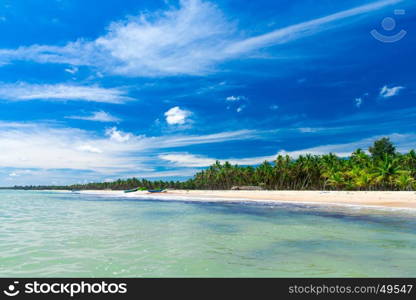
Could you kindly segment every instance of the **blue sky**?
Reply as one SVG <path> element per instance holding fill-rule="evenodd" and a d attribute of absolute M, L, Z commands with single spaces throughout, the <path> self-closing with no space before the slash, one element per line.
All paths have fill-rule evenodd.
<path fill-rule="evenodd" d="M 411 0 L 357 0 L 343 1 L 317 0 L 241 1 L 231 0 L 213 1 L 191 0 L 174 1 L 92 0 L 3 0 L 0 4 L 0 159 L 0 186 L 20 184 L 62 184 L 109 180 L 134 176 L 152 179 L 184 179 L 217 160 L 247 165 L 254 165 L 274 158 L 278 153 L 296 156 L 304 153 L 321 154 L 331 152 L 344 156 L 359 147 L 366 148 L 377 137 L 389 136 L 402 152 L 416 147 L 415 56 L 416 51 L 415 32 L 416 3 Z"/>

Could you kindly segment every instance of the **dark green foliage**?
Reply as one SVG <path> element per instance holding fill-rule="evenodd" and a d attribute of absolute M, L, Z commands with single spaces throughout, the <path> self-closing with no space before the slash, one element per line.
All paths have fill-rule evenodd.
<path fill-rule="evenodd" d="M 383 138 L 375 141 L 373 145 L 369 149 L 369 151 L 373 157 L 378 158 L 382 158 L 386 155 L 392 156 L 395 155 L 396 149 L 392 142 L 391 142 L 389 138 Z"/>

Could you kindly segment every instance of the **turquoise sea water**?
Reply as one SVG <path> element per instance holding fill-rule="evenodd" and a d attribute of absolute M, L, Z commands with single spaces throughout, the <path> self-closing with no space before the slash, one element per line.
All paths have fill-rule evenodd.
<path fill-rule="evenodd" d="M 294 277 L 375 276 L 379 277 L 402 276 L 416 277 L 416 213 L 404 212 L 389 213 L 377 210 L 344 208 L 331 208 L 283 204 L 210 203 L 113 198 L 81 194 L 42 192 L 0 191 L 0 277 L 173 277 L 204 277 L 208 276 L 231 277 Z"/>

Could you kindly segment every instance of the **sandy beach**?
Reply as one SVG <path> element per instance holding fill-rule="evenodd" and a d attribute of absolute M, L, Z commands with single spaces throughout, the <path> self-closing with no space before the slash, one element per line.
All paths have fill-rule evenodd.
<path fill-rule="evenodd" d="M 141 192 L 125 193 L 122 191 L 111 191 L 96 190 L 92 191 L 83 191 L 80 193 L 101 194 L 125 197 L 149 197 L 154 198 L 197 199 L 201 201 L 207 200 L 228 201 L 242 200 L 247 201 L 270 201 L 294 203 L 305 203 L 335 205 L 345 205 L 368 206 L 391 208 L 395 208 L 416 209 L 416 192 L 412 191 L 342 191 L 242 191 L 220 190 L 168 190 L 164 193 L 155 193 Z"/>

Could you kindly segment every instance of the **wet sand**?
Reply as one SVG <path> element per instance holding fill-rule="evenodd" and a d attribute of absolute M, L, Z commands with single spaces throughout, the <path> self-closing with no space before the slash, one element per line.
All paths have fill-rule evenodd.
<path fill-rule="evenodd" d="M 97 191 L 82 191 L 82 193 L 99 194 L 126 197 L 152 197 L 163 198 L 198 199 L 202 201 L 216 200 L 221 201 L 233 200 L 256 201 L 270 201 L 294 203 L 307 203 L 364 206 L 375 206 L 389 208 L 405 208 L 416 209 L 416 191 L 407 192 L 385 191 L 252 191 L 208 190 L 168 190 L 164 193 L 155 193 L 141 192 L 126 193 L 119 191 L 95 190 Z"/>

